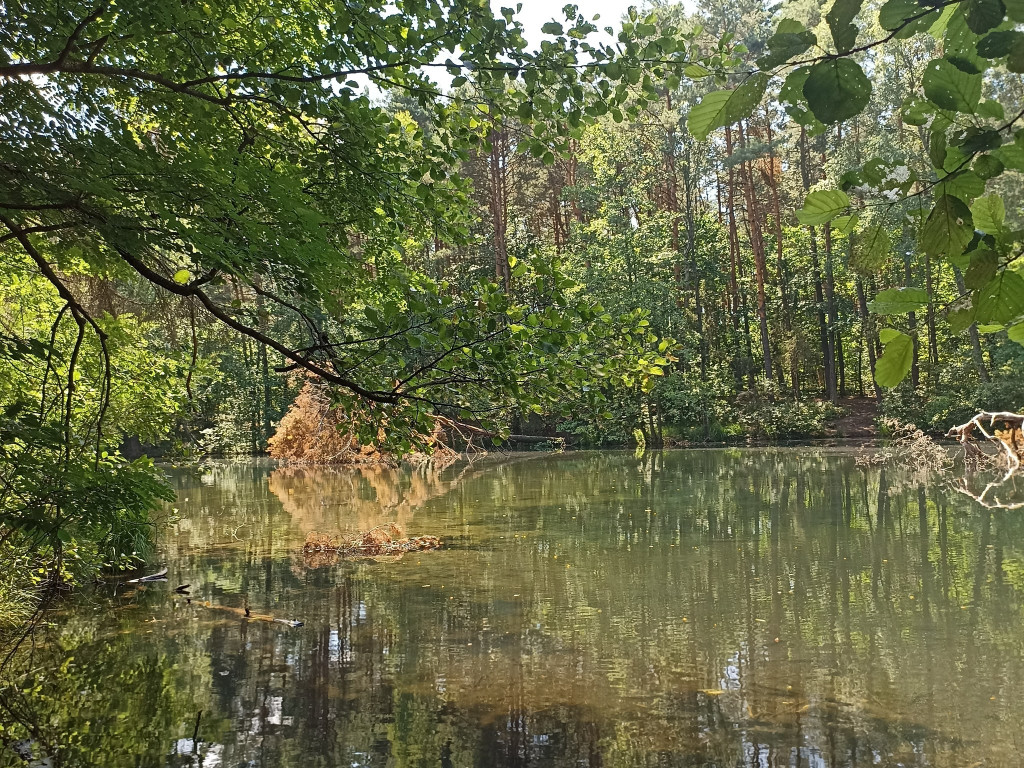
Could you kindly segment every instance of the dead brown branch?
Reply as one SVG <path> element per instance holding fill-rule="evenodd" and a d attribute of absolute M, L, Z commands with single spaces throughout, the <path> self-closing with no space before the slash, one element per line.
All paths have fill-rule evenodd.
<path fill-rule="evenodd" d="M 391 558 L 396 559 L 408 552 L 436 549 L 441 546 L 441 540 L 434 536 L 403 537 L 403 532 L 397 523 L 389 522 L 377 526 L 367 531 L 348 536 L 340 535 L 330 535 L 315 531 L 309 533 L 303 546 L 303 553 L 307 565 L 311 567 L 333 564 L 342 558 Z"/>
<path fill-rule="evenodd" d="M 964 448 L 966 460 L 978 460 L 986 455 L 978 445 L 979 437 L 997 447 L 1000 455 L 1004 458 L 1006 468 L 1010 475 L 1020 469 L 1024 452 L 1024 435 L 1021 430 L 1024 425 L 1024 415 L 1006 411 L 995 412 L 981 411 L 964 424 L 950 428 L 947 437 L 955 437 Z"/>

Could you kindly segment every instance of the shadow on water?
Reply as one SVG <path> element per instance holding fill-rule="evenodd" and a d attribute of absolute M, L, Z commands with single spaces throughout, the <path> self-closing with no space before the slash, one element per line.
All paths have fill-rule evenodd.
<path fill-rule="evenodd" d="M 891 469 L 862 468 L 843 451 L 761 449 L 664 452 L 639 458 L 623 453 L 586 453 L 493 460 L 443 469 L 276 469 L 264 464 L 216 466 L 201 474 L 177 474 L 179 521 L 161 536 L 160 550 L 170 581 L 141 587 L 106 585 L 66 607 L 22 664 L 33 672 L 3 697 L 34 729 L 34 745 L 61 765 L 202 766 L 858 766 L 1017 767 L 1024 738 L 1023 524 L 1016 513 L 990 509 Z M 437 534 L 450 546 L 385 563 L 361 561 L 308 568 L 299 549 L 309 531 L 352 532 L 393 520 L 412 535 Z M 244 618 L 245 611 L 305 621 L 301 628 Z M 11 749 L 2 751 L 0 765 L 24 765 Z M 189 598 L 172 590 L 191 583 Z M 207 611 L 204 602 L 236 611 Z"/>

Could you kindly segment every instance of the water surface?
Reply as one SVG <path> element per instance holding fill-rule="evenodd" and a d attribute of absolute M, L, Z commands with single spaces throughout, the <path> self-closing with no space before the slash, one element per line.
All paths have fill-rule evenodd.
<path fill-rule="evenodd" d="M 271 464 L 233 464 L 174 474 L 179 520 L 160 534 L 158 565 L 168 565 L 170 582 L 139 589 L 109 583 L 87 596 L 62 619 L 60 646 L 37 651 L 49 666 L 43 691 L 52 698 L 49 719 L 65 730 L 67 754 L 104 766 L 823 766 L 913 766 L 1010 768 L 1024 762 L 1024 531 L 1020 513 L 987 510 L 926 480 L 887 470 L 860 468 L 850 452 L 757 449 L 666 452 L 638 458 L 626 453 L 529 455 L 432 470 L 274 468 Z M 446 548 L 386 562 L 304 559 L 300 548 L 309 531 L 349 532 L 396 520 L 410 535 L 440 535 Z M 297 628 L 241 615 L 247 606 L 252 614 L 305 622 Z M 172 590 L 190 583 L 191 603 Z"/>

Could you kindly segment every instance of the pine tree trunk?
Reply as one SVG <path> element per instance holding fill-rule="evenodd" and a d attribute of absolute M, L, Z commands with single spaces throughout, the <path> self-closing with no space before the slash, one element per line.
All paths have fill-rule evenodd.
<path fill-rule="evenodd" d="M 768 322 L 765 286 L 766 276 L 766 256 L 757 203 L 753 187 L 752 173 L 750 163 L 743 163 L 744 190 L 746 209 L 746 216 L 755 263 L 755 276 L 758 318 L 760 332 L 764 375 L 770 379 L 773 371 Z M 741 149 L 746 143 L 742 122 L 739 122 L 738 131 Z"/>
<path fill-rule="evenodd" d="M 819 346 L 824 368 L 825 395 L 830 397 L 829 382 L 833 379 L 832 368 L 832 359 L 830 353 L 828 337 L 829 333 L 825 313 L 825 305 L 823 285 L 817 243 L 817 234 L 814 227 L 809 227 L 810 245 L 810 250 L 817 322 L 819 331 Z M 802 182 L 805 193 L 810 191 L 810 169 L 809 154 L 805 129 L 801 128 L 800 139 L 800 161 Z"/>

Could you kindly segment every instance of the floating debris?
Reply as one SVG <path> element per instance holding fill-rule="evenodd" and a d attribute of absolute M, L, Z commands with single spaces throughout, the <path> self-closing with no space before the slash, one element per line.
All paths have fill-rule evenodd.
<path fill-rule="evenodd" d="M 167 581 L 168 568 L 164 568 L 159 572 L 134 579 L 129 580 L 127 583 L 131 584 L 136 583 L 144 583 L 160 581 Z"/>
<path fill-rule="evenodd" d="M 403 537 L 403 532 L 397 523 L 390 522 L 351 536 L 334 536 L 314 531 L 308 534 L 302 550 L 308 564 L 312 567 L 332 564 L 340 558 L 398 558 L 408 552 L 438 549 L 441 545 L 441 540 L 434 536 Z"/>
<path fill-rule="evenodd" d="M 186 605 L 194 606 L 222 612 L 230 613 L 244 619 L 254 621 L 259 621 L 282 624 L 293 628 L 304 627 L 304 622 L 300 620 L 292 620 L 275 617 L 267 614 L 260 614 L 253 612 L 247 604 L 242 608 L 214 604 L 210 601 L 192 601 L 191 598 L 186 599 Z"/>

